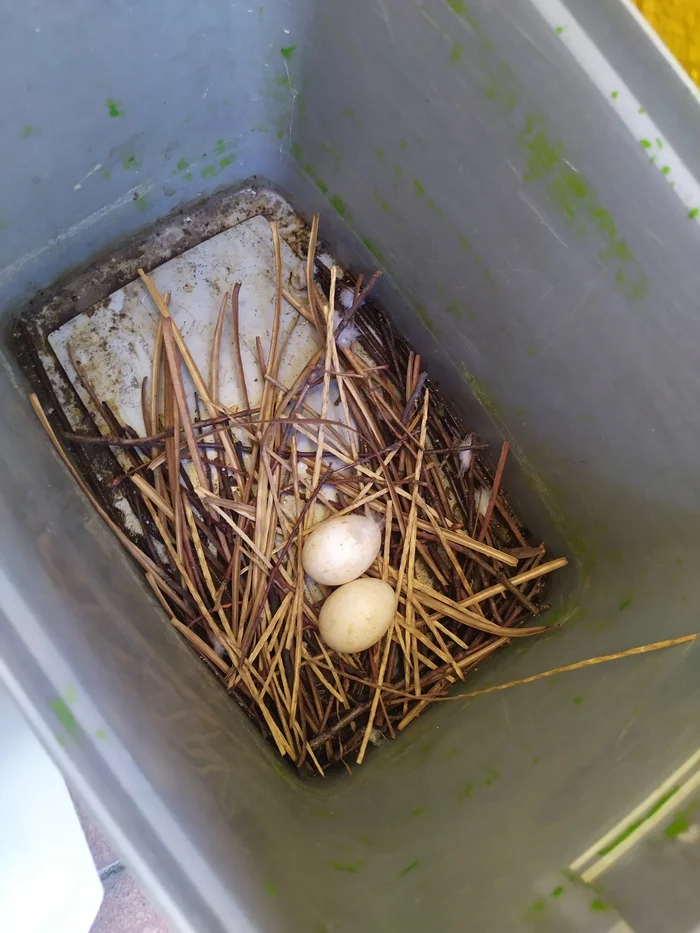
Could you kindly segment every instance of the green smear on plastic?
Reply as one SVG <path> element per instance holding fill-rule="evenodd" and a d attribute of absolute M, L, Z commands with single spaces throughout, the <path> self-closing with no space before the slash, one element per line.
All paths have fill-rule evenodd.
<path fill-rule="evenodd" d="M 51 702 L 50 706 L 58 720 L 67 732 L 69 736 L 76 738 L 79 732 L 79 726 L 72 712 L 64 699 L 60 697 Z"/>
<path fill-rule="evenodd" d="M 416 195 L 422 198 L 425 194 L 425 188 L 417 179 L 413 179 L 413 185 Z"/>
<path fill-rule="evenodd" d="M 561 216 L 576 236 L 596 236 L 603 245 L 597 257 L 603 264 L 611 266 L 615 273 L 615 281 L 620 292 L 630 299 L 642 298 L 649 294 L 649 284 L 645 274 L 628 245 L 619 235 L 612 215 L 603 206 L 587 180 L 570 166 L 566 151 L 561 141 L 550 137 L 547 131 L 547 122 L 543 116 L 529 115 L 518 139 L 527 157 L 524 178 L 526 182 L 539 182 L 543 184 L 551 205 Z"/>
<path fill-rule="evenodd" d="M 564 891 L 564 887 L 560 885 L 559 885 L 552 890 L 551 895 L 552 897 L 556 898 L 560 897 L 563 893 Z"/>
<path fill-rule="evenodd" d="M 347 209 L 344 201 L 338 196 L 333 196 L 328 199 L 331 205 L 341 217 L 345 218 L 347 213 Z"/>
<path fill-rule="evenodd" d="M 362 242 L 368 250 L 379 263 L 384 266 L 388 266 L 386 260 L 379 248 L 376 245 L 370 238 L 363 238 Z"/>
<path fill-rule="evenodd" d="M 420 863 L 418 859 L 407 866 L 399 873 L 399 877 L 403 877 L 418 867 Z"/>
<path fill-rule="evenodd" d="M 137 210 L 142 211 L 146 210 L 147 204 L 147 200 L 146 195 L 141 195 L 136 198 L 135 202 Z"/>
<path fill-rule="evenodd" d="M 590 907 L 591 911 L 596 912 L 603 912 L 608 910 L 609 906 L 600 898 L 597 898 L 590 902 Z"/>
<path fill-rule="evenodd" d="M 378 148 L 376 149 L 375 150 L 375 155 L 378 160 L 383 161 L 385 160 L 385 155 L 384 151 Z"/>
<path fill-rule="evenodd" d="M 690 828 L 691 822 L 690 818 L 693 812 L 698 807 L 698 801 L 695 801 L 687 807 L 677 813 L 672 820 L 664 830 L 664 835 L 670 839 L 676 839 L 681 833 L 685 832 Z"/>
<path fill-rule="evenodd" d="M 106 104 L 108 111 L 110 117 L 115 118 L 123 117 L 125 112 L 121 108 L 122 101 L 109 97 L 106 101 Z"/>
<path fill-rule="evenodd" d="M 487 787 L 492 785 L 495 781 L 499 779 L 500 775 L 498 771 L 494 768 L 491 765 L 488 769 L 485 784 Z"/>
<path fill-rule="evenodd" d="M 98 730 L 95 732 L 97 740 L 106 741 L 108 740 L 108 736 L 106 731 L 102 729 Z"/>
<path fill-rule="evenodd" d="M 455 66 L 459 61 L 462 56 L 464 50 L 462 45 L 457 42 L 453 42 L 450 57 L 450 63 Z"/>
<path fill-rule="evenodd" d="M 476 399 L 488 414 L 495 418 L 502 419 L 502 412 L 500 404 L 491 394 L 479 379 L 466 368 L 463 364 L 461 368 L 462 375 Z"/>
<path fill-rule="evenodd" d="M 26 139 L 33 135 L 34 131 L 33 127 L 30 125 L 24 125 L 21 135 L 21 139 Z"/>
<path fill-rule="evenodd" d="M 265 889 L 269 896 L 273 898 L 277 896 L 277 892 L 275 886 L 271 882 L 267 881 L 264 884 Z"/>
<path fill-rule="evenodd" d="M 128 153 L 123 155 L 122 160 L 122 165 L 125 170 L 138 169 L 140 164 L 133 153 Z"/>
<path fill-rule="evenodd" d="M 332 865 L 337 871 L 347 873 L 356 874 L 363 868 L 363 861 L 359 860 L 349 863 L 333 862 Z"/>
<path fill-rule="evenodd" d="M 189 167 L 189 162 L 185 157 L 181 157 L 178 161 L 176 165 L 176 172 L 182 172 L 186 171 Z"/>
<path fill-rule="evenodd" d="M 472 798 L 473 788 L 473 784 L 470 783 L 465 785 L 459 792 L 458 797 L 461 800 L 467 800 Z"/>
<path fill-rule="evenodd" d="M 283 58 L 290 60 L 292 57 L 296 49 L 296 45 L 289 46 L 280 48 L 280 53 Z"/>
<path fill-rule="evenodd" d="M 425 812 L 425 807 L 421 806 L 418 806 L 411 811 L 411 816 L 415 818 L 415 817 L 419 817 L 421 815 Z"/>
<path fill-rule="evenodd" d="M 324 196 L 328 194 L 329 190 L 328 186 L 324 182 L 311 162 L 304 160 L 302 150 L 298 143 L 294 143 L 291 148 L 291 152 L 294 159 L 302 170 L 314 183 Z"/>
<path fill-rule="evenodd" d="M 670 799 L 678 792 L 679 787 L 675 786 L 659 798 L 645 814 L 632 823 L 606 846 L 597 852 L 598 856 L 601 857 L 612 851 L 635 832 L 644 823 L 657 813 L 665 804 Z"/>
<path fill-rule="evenodd" d="M 578 696 L 574 697 L 572 702 L 576 705 L 580 705 L 584 701 L 584 697 L 582 696 Z"/>
<path fill-rule="evenodd" d="M 627 608 L 632 604 L 633 599 L 630 595 L 630 597 L 624 598 L 620 601 L 619 606 L 619 611 L 623 611 Z"/>
<path fill-rule="evenodd" d="M 693 219 L 697 218 L 700 213 L 700 209 L 696 207 L 691 209 L 690 209 L 688 213 L 688 217 L 689 219 Z"/>
<path fill-rule="evenodd" d="M 464 0 L 446 0 L 447 5 L 455 14 L 457 16 L 465 21 L 474 29 L 478 29 L 476 21 Z"/>
<path fill-rule="evenodd" d="M 226 156 L 219 160 L 218 165 L 220 169 L 225 168 L 235 162 L 235 156 L 230 154 Z"/>
<path fill-rule="evenodd" d="M 414 308 L 418 317 L 426 328 L 436 339 L 439 333 L 427 310 L 420 302 L 416 302 Z"/>

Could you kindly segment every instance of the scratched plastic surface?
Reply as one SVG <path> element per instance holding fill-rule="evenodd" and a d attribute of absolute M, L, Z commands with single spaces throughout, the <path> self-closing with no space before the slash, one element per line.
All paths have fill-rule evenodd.
<path fill-rule="evenodd" d="M 110 295 L 70 292 L 75 271 L 126 242 L 136 264 L 151 224 L 170 214 L 170 228 L 183 232 L 217 189 L 245 184 L 276 186 L 304 217 L 319 210 L 324 238 L 343 267 L 385 270 L 378 298 L 466 419 L 494 448 L 507 437 L 514 455 L 507 486 L 530 527 L 572 558 L 570 571 L 551 592 L 553 632 L 477 671 L 472 685 L 492 683 L 696 630 L 700 599 L 695 563 L 698 512 L 697 369 L 700 230 L 700 117 L 691 85 L 625 5 L 597 0 L 378 0 L 184 4 L 96 5 L 39 1 L 13 9 L 0 35 L 2 174 L 0 189 L 0 302 L 7 322 L 20 313 L 39 314 L 57 288 L 82 311 Z M 558 929 L 591 931 L 638 926 L 629 905 L 653 896 L 638 849 L 598 876 L 599 895 L 572 893 L 570 914 L 557 913 L 544 886 L 573 865 L 699 748 L 697 645 L 594 667 L 470 701 L 441 704 L 349 774 L 300 785 L 161 618 L 135 572 L 51 453 L 26 403 L 27 384 L 8 345 L 0 372 L 0 673 L 48 748 L 96 812 L 175 930 L 319 933 Z M 668 931 L 694 916 L 693 904 L 664 911 Z M 186 251 L 172 237 L 156 265 Z"/>

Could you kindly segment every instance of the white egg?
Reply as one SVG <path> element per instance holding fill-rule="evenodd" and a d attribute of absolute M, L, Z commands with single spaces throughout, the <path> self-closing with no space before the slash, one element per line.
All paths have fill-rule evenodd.
<path fill-rule="evenodd" d="M 366 577 L 362 577 L 337 588 L 324 602 L 319 615 L 319 629 L 322 640 L 331 648 L 342 653 L 354 653 L 362 651 L 376 644 L 389 629 L 395 614 L 395 596 L 393 588 L 382 580 Z"/>
<path fill-rule="evenodd" d="M 379 553 L 382 540 L 381 524 L 370 517 L 357 514 L 350 514 L 329 519 L 315 526 L 307 537 L 302 550 L 302 562 L 305 572 L 318 583 L 334 586 L 345 584 L 356 579 L 369 568 Z"/>

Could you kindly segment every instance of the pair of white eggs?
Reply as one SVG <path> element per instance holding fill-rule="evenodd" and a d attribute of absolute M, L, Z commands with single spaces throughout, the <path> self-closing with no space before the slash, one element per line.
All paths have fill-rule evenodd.
<path fill-rule="evenodd" d="M 377 643 L 388 630 L 395 615 L 395 596 L 393 588 L 382 580 L 361 576 L 371 565 L 378 555 L 382 541 L 381 525 L 370 517 L 353 514 L 328 519 L 314 527 L 307 537 L 302 550 L 302 562 L 305 572 L 319 584 L 339 587 L 324 602 L 319 615 L 319 629 L 322 639 L 330 648 L 343 653 L 357 653 Z"/>

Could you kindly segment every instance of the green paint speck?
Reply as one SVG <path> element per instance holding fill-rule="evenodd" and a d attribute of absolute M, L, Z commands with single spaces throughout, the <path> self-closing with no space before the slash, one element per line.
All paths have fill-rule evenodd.
<path fill-rule="evenodd" d="M 425 195 L 425 189 L 423 185 L 416 179 L 414 179 L 413 182 L 414 189 L 417 196 L 422 197 Z"/>
<path fill-rule="evenodd" d="M 422 806 L 418 806 L 411 811 L 411 816 L 414 817 L 418 817 L 424 813 L 426 808 Z"/>
<path fill-rule="evenodd" d="M 188 181 L 192 181 L 193 176 L 191 172 L 188 171 L 184 173 L 183 178 Z"/>
<path fill-rule="evenodd" d="M 457 42 L 453 42 L 450 57 L 450 63 L 455 66 L 459 61 L 463 53 L 463 46 Z"/>
<path fill-rule="evenodd" d="M 373 192 L 373 200 L 378 206 L 383 213 L 388 215 L 390 212 L 390 204 L 386 199 L 382 197 L 379 191 L 375 188 Z"/>
<path fill-rule="evenodd" d="M 264 886 L 266 891 L 270 897 L 276 897 L 277 893 L 275 886 L 270 882 L 266 881 Z"/>
<path fill-rule="evenodd" d="M 661 167 L 661 172 L 663 175 L 667 175 L 671 172 L 670 166 L 666 166 Z"/>
<path fill-rule="evenodd" d="M 566 28 L 566 26 L 558 26 L 556 27 L 555 28 L 555 33 L 559 35 L 563 33 Z"/>
<path fill-rule="evenodd" d="M 608 905 L 600 898 L 597 898 L 591 901 L 590 906 L 591 911 L 596 912 L 603 912 L 609 909 Z"/>
<path fill-rule="evenodd" d="M 108 737 L 106 731 L 102 729 L 96 731 L 96 738 L 99 740 L 103 741 L 107 741 Z"/>
<path fill-rule="evenodd" d="M 334 862 L 331 864 L 336 871 L 354 874 L 359 872 L 363 866 L 363 862 L 360 860 L 348 863 Z"/>
<path fill-rule="evenodd" d="M 124 169 L 129 170 L 134 169 L 138 169 L 140 164 L 136 158 L 134 154 L 125 154 L 122 159 L 122 165 Z"/>
<path fill-rule="evenodd" d="M 280 53 L 282 57 L 288 60 L 292 58 L 297 45 L 293 45 L 286 47 L 280 47 Z"/>
<path fill-rule="evenodd" d="M 700 209 L 696 207 L 689 210 L 688 214 L 688 218 L 691 219 L 695 219 L 700 213 Z"/>
<path fill-rule="evenodd" d="M 611 92 L 611 98 L 613 99 L 617 99 L 619 95 L 617 90 Z"/>
<path fill-rule="evenodd" d="M 215 149 L 218 154 L 224 154 L 226 150 L 226 144 L 224 139 L 221 138 L 216 141 Z"/>
<path fill-rule="evenodd" d="M 108 109 L 109 116 L 113 118 L 122 117 L 124 116 L 124 112 L 121 108 L 121 101 L 115 99 L 110 97 L 106 101 L 106 105 Z"/>
<path fill-rule="evenodd" d="M 648 149 L 652 148 L 652 144 L 649 139 L 644 138 L 640 140 L 640 144 L 643 148 Z"/>
<path fill-rule="evenodd" d="M 378 148 L 376 149 L 375 150 L 375 155 L 378 160 L 383 161 L 385 160 L 385 154 L 383 150 Z"/>
<path fill-rule="evenodd" d="M 458 321 L 462 318 L 462 309 L 460 303 L 456 301 L 452 301 L 447 306 L 447 312 Z"/>
<path fill-rule="evenodd" d="M 176 165 L 176 172 L 183 172 L 188 169 L 189 163 L 187 159 L 182 156 L 178 161 Z"/>
<path fill-rule="evenodd" d="M 560 897 L 563 893 L 564 891 L 564 887 L 560 885 L 554 888 L 551 893 L 552 897 L 556 898 Z"/>
<path fill-rule="evenodd" d="M 79 730 L 78 723 L 69 707 L 64 699 L 60 697 L 50 703 L 51 708 L 59 721 L 71 737 L 76 737 Z"/>
<path fill-rule="evenodd" d="M 472 798 L 473 788 L 473 784 L 470 783 L 465 785 L 459 792 L 458 799 L 463 800 L 467 800 Z"/>
<path fill-rule="evenodd" d="M 403 877 L 418 867 L 419 863 L 419 859 L 414 861 L 407 866 L 399 873 L 399 877 Z"/>
<path fill-rule="evenodd" d="M 218 163 L 219 168 L 221 169 L 225 168 L 230 165 L 235 161 L 235 156 L 231 155 L 227 155 L 220 159 Z"/>
<path fill-rule="evenodd" d="M 212 177 L 217 174 L 216 165 L 208 165 L 203 168 L 200 173 L 202 178 Z"/>
<path fill-rule="evenodd" d="M 22 139 L 26 139 L 33 135 L 34 130 L 31 125 L 24 125 L 21 136 Z"/>
<path fill-rule="evenodd" d="M 583 696 L 577 696 L 573 698 L 573 702 L 575 705 L 579 705 L 583 702 L 584 698 Z"/>
<path fill-rule="evenodd" d="M 487 787 L 492 785 L 500 776 L 499 772 L 495 768 L 491 766 L 488 769 L 485 784 Z"/>
<path fill-rule="evenodd" d="M 358 837 L 361 842 L 368 847 L 373 847 L 374 844 L 372 838 L 367 835 L 362 835 Z"/>
<path fill-rule="evenodd" d="M 144 211 L 147 206 L 147 200 L 146 195 L 143 194 L 135 199 L 136 208 L 140 211 Z"/>
<path fill-rule="evenodd" d="M 532 759 L 532 763 L 535 764 L 536 764 L 540 761 L 539 757 L 533 757 Z"/>
<path fill-rule="evenodd" d="M 103 180 L 110 180 L 112 176 L 111 175 L 111 171 L 107 168 L 103 166 L 101 170 L 101 176 Z"/>
<path fill-rule="evenodd" d="M 283 129 L 279 129 L 276 134 L 278 139 L 283 139 L 285 134 L 285 130 Z"/>
<path fill-rule="evenodd" d="M 661 138 L 657 136 L 655 139 L 657 146 L 659 149 L 663 148 L 663 142 Z"/>
<path fill-rule="evenodd" d="M 407 147 L 407 142 L 406 138 L 402 138 L 400 142 L 400 149 L 405 150 Z"/>
<path fill-rule="evenodd" d="M 631 605 L 633 599 L 632 597 L 628 597 L 622 599 L 619 604 L 619 611 L 623 611 Z"/>
<path fill-rule="evenodd" d="M 638 113 L 641 115 L 646 113 L 646 111 L 644 107 L 642 106 L 640 107 L 639 108 Z"/>

